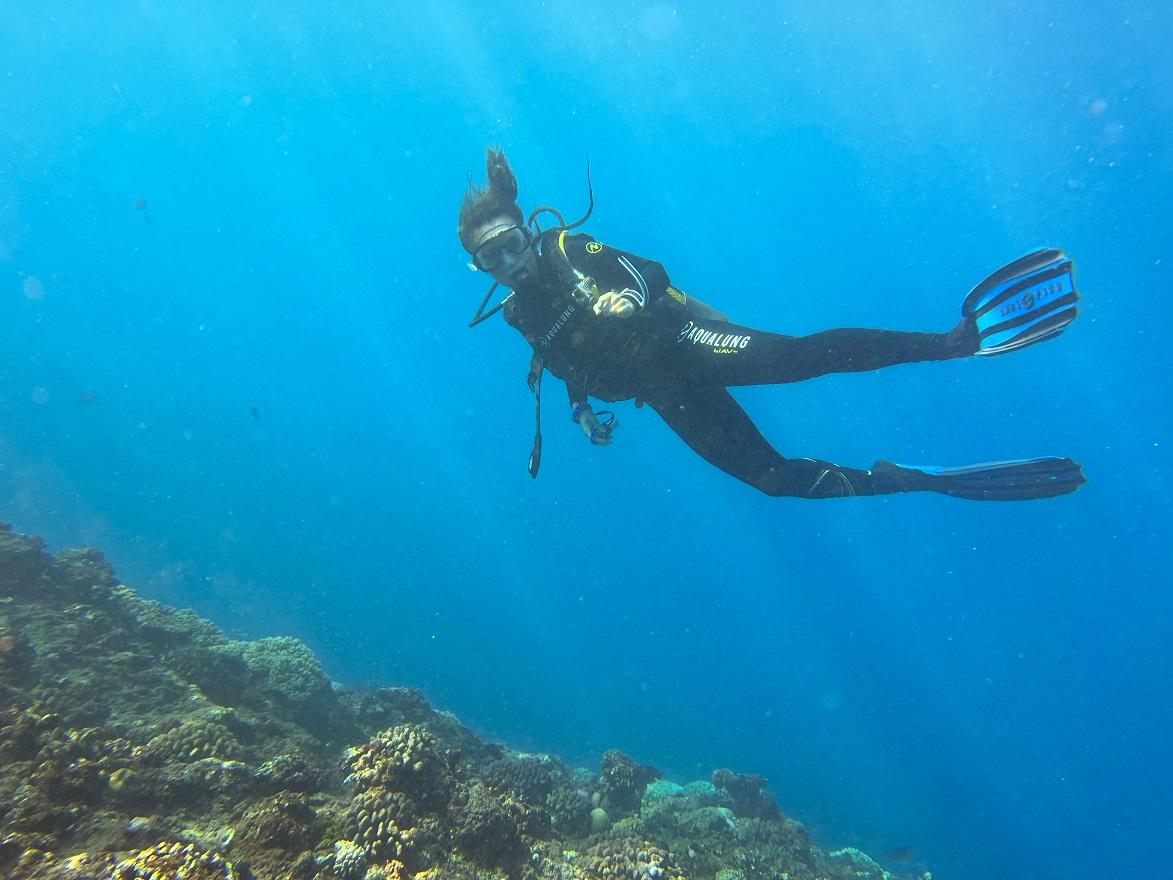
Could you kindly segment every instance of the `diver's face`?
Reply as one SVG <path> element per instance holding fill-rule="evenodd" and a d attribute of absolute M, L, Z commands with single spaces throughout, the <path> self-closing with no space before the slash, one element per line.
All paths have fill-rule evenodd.
<path fill-rule="evenodd" d="M 477 229 L 474 238 L 476 245 L 472 253 L 474 264 L 478 268 L 491 274 L 503 286 L 513 288 L 537 275 L 537 257 L 531 245 L 531 236 L 527 229 L 514 223 L 511 218 L 503 216 L 487 222 Z"/>

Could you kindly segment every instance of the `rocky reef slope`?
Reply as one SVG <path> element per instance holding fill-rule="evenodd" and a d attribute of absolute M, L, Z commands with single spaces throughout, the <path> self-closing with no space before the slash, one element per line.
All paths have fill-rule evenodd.
<path fill-rule="evenodd" d="M 84 550 L 49 555 L 42 542 L 0 525 L 0 877 L 66 880 L 271 880 L 383 880 L 387 878 L 562 880 L 816 880 L 878 880 L 891 876 L 858 850 L 827 852 L 812 844 L 801 825 L 783 816 L 757 776 L 717 769 L 710 780 L 679 786 L 616 750 L 604 754 L 597 770 L 572 769 L 553 756 L 518 753 L 482 740 L 411 689 L 349 690 L 330 683 L 310 649 L 290 637 L 236 642 L 196 615 L 141 598 L 120 582 L 98 551 Z"/>

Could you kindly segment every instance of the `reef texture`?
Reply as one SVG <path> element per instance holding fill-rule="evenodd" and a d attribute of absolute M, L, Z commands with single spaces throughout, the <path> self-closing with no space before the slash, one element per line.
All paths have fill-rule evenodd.
<path fill-rule="evenodd" d="M 709 781 L 677 786 L 618 750 L 607 751 L 597 771 L 569 768 L 552 756 L 521 754 L 483 741 L 409 688 L 355 691 L 331 684 L 310 649 L 293 638 L 232 641 L 207 620 L 139 597 L 119 581 L 97 550 L 48 553 L 42 542 L 0 525 L 0 877 L 36 880 L 473 880 L 887 880 L 894 877 L 859 850 L 824 851 L 812 843 L 800 824 L 783 816 L 760 776 L 717 769 Z"/>

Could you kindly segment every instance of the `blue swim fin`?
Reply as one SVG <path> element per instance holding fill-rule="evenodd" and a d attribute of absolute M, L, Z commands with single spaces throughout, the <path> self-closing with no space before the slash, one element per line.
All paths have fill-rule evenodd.
<path fill-rule="evenodd" d="M 973 500 L 1009 501 L 1049 498 L 1073 492 L 1086 482 L 1081 465 L 1069 458 L 1045 457 L 1033 459 L 993 462 L 957 467 L 908 466 L 880 460 L 873 467 L 873 474 L 892 486 L 888 491 L 928 491 Z"/>
<path fill-rule="evenodd" d="M 962 313 L 975 321 L 979 336 L 979 355 L 997 355 L 1020 349 L 1057 336 L 1077 317 L 1079 294 L 1075 285 L 1072 262 L 1061 249 L 1041 249 L 1018 259 L 997 270 L 976 286 L 964 300 Z"/>

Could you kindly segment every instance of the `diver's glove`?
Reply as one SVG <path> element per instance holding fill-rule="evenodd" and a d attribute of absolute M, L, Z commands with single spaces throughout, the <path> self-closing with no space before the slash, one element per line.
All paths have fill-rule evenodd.
<path fill-rule="evenodd" d="M 623 318 L 632 316 L 642 308 L 642 298 L 636 291 L 628 289 L 618 292 L 612 291 L 602 294 L 593 305 L 593 311 L 598 316 L 618 317 Z"/>
<path fill-rule="evenodd" d="M 593 445 L 610 445 L 613 431 L 617 426 L 617 421 L 613 413 L 605 411 L 594 413 L 588 403 L 582 402 L 575 406 L 572 412 L 572 420 L 580 426 Z"/>

